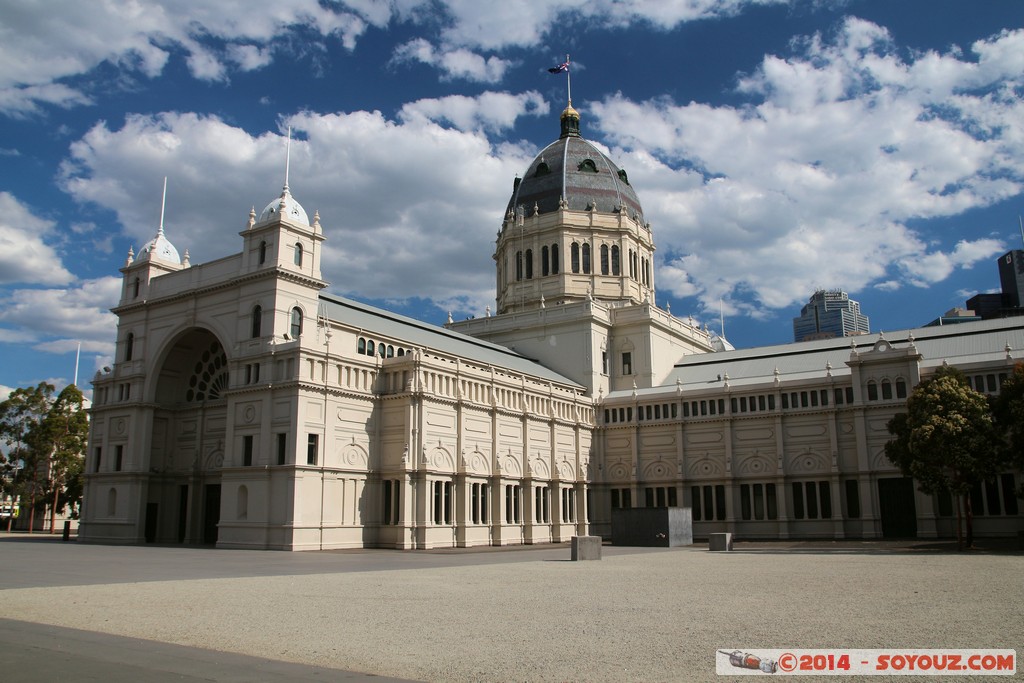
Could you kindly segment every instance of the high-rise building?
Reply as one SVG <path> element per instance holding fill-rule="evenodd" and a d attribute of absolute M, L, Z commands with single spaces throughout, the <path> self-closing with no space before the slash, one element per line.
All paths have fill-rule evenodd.
<path fill-rule="evenodd" d="M 1011 308 L 1021 308 L 1024 304 L 1024 250 L 1012 250 L 1000 257 L 998 264 L 1001 288 L 1004 300 L 1004 306 Z"/>
<path fill-rule="evenodd" d="M 793 319 L 794 341 L 802 341 L 867 334 L 869 330 L 869 318 L 861 313 L 859 302 L 849 299 L 847 293 L 841 290 L 817 290 L 806 305 L 802 307 L 800 316 Z"/>

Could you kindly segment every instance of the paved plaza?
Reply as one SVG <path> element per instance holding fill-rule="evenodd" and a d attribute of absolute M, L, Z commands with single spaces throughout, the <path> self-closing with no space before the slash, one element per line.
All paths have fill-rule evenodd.
<path fill-rule="evenodd" d="M 893 544 L 878 542 L 739 544 L 733 553 L 711 553 L 702 545 L 676 549 L 604 548 L 602 561 L 569 562 L 569 546 L 415 552 L 375 550 L 291 553 L 172 547 L 107 547 L 18 535 L 0 535 L 0 678 L 5 681 L 77 680 L 350 681 L 396 679 L 470 681 L 629 681 L 724 680 L 715 674 L 716 649 L 807 648 L 1017 648 L 1024 644 L 1024 553 L 1012 551 L 958 553 L 941 544 Z"/>

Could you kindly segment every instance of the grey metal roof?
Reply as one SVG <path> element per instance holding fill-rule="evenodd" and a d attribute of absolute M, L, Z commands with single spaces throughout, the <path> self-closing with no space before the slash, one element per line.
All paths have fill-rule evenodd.
<path fill-rule="evenodd" d="M 491 365 L 580 389 L 585 389 L 576 382 L 548 368 L 505 347 L 349 299 L 321 293 L 320 299 L 330 320 L 416 348 L 423 348 L 464 358 L 483 364 Z"/>
<path fill-rule="evenodd" d="M 522 207 L 527 215 L 531 216 L 535 203 L 542 214 L 559 209 L 559 198 L 564 198 L 572 210 L 587 210 L 590 202 L 595 202 L 595 210 L 607 213 L 615 212 L 624 204 L 630 216 L 637 215 L 637 220 L 643 222 L 643 213 L 638 197 L 630 184 L 620 176 L 620 169 L 592 143 L 577 135 L 565 135 L 544 148 L 532 162 L 511 197 L 506 211 L 514 211 Z M 581 165 L 588 159 L 593 161 L 596 172 L 582 169 Z"/>
<path fill-rule="evenodd" d="M 801 342 L 686 356 L 679 361 L 662 386 L 637 391 L 637 395 L 662 393 L 678 384 L 687 389 L 721 387 L 726 374 L 731 387 L 761 383 L 772 380 L 777 367 L 782 381 L 822 377 L 827 364 L 831 364 L 832 376 L 848 376 L 851 370 L 847 364 L 855 347 L 861 354 L 871 349 L 881 336 L 896 348 L 905 348 L 910 342 L 911 336 L 926 365 L 937 365 L 946 360 L 955 365 L 977 361 L 994 360 L 1005 356 L 1005 348 L 1008 344 L 1015 359 L 1024 360 L 1024 318 L 1017 317 L 964 323 L 953 326 L 929 327 L 830 339 Z M 610 393 L 609 398 L 631 394 L 631 390 Z"/>

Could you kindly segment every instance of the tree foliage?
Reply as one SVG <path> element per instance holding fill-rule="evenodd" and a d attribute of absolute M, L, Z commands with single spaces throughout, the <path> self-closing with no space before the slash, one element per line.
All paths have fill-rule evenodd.
<path fill-rule="evenodd" d="M 1017 363 L 1012 374 L 1003 382 L 1000 393 L 993 403 L 993 412 L 997 429 L 1003 438 L 1004 458 L 1007 464 L 1015 469 L 1024 470 L 1024 363 Z M 1017 494 L 1024 497 L 1024 483 Z"/>
<path fill-rule="evenodd" d="M 907 413 L 896 415 L 887 425 L 893 437 L 885 446 L 886 456 L 906 475 L 913 476 L 922 492 L 929 494 L 948 493 L 963 501 L 967 526 L 967 544 L 971 545 L 973 528 L 969 494 L 975 484 L 996 475 L 1002 469 L 1002 455 L 988 400 L 984 395 L 971 389 L 962 372 L 944 365 L 935 374 L 918 384 L 907 401 Z"/>
<path fill-rule="evenodd" d="M 42 382 L 35 387 L 15 389 L 0 405 L 0 440 L 4 445 L 2 462 L 4 493 L 11 496 L 20 496 L 23 504 L 28 504 L 31 513 L 50 507 L 53 514 L 66 506 L 76 515 L 81 500 L 83 463 L 88 433 L 88 418 L 83 406 L 84 399 L 80 389 L 70 384 L 54 399 L 54 385 Z"/>

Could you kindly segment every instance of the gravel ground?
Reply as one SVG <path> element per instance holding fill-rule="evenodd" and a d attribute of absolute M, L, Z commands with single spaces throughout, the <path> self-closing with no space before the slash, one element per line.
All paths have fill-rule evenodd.
<path fill-rule="evenodd" d="M 715 675 L 716 649 L 801 648 L 1017 648 L 1024 644 L 1024 556 L 1017 554 L 886 553 L 800 550 L 783 548 L 717 553 L 695 547 L 606 557 L 601 561 L 577 562 L 542 560 L 499 564 L 342 573 L 186 580 L 9 589 L 0 593 L 1 617 L 390 676 L 433 681 L 522 681 L 725 680 Z"/>

